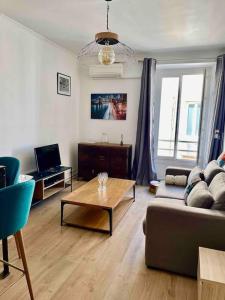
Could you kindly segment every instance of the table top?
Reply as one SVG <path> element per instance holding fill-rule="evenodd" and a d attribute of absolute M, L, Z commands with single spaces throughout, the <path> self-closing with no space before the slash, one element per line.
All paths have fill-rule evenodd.
<path fill-rule="evenodd" d="M 202 280 L 219 284 L 225 284 L 225 252 L 217 250 L 200 247 L 199 248 L 199 279 Z"/>
<path fill-rule="evenodd" d="M 130 148 L 133 146 L 130 144 L 125 144 L 121 145 L 120 143 L 114 143 L 104 142 L 106 143 L 102 142 L 82 142 L 77 145 L 80 145 L 96 146 L 107 147 L 111 147 L 126 148 Z"/>
<path fill-rule="evenodd" d="M 97 177 L 96 177 L 71 193 L 65 196 L 62 200 L 62 202 L 73 204 L 76 204 L 82 206 L 89 206 L 105 208 L 115 208 L 125 196 L 128 191 L 135 185 L 135 181 L 131 180 L 120 179 L 114 178 L 109 178 L 106 185 L 106 189 L 103 191 L 98 190 L 99 185 Z"/>

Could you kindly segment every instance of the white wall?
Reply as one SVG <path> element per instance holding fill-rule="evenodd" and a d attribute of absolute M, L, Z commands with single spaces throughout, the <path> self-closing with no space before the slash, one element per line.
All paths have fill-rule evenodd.
<path fill-rule="evenodd" d="M 120 142 L 120 135 L 124 133 L 124 142 L 135 145 L 136 132 L 141 80 L 140 64 L 129 71 L 131 75 L 138 74 L 137 78 L 94 80 L 87 75 L 87 68 L 82 68 L 78 71 L 75 55 L 34 32 L 3 15 L 0 15 L 0 138 L 0 156 L 7 155 L 12 155 L 17 157 L 21 160 L 23 172 L 35 169 L 35 164 L 33 152 L 33 147 L 53 143 L 59 143 L 61 152 L 62 164 L 71 164 L 76 167 L 76 151 L 78 141 L 100 141 L 102 133 L 107 133 L 110 142 Z M 90 120 L 90 93 L 110 93 L 121 92 L 128 94 L 127 121 Z M 160 63 L 178 63 L 206 61 L 214 60 L 220 52 L 216 50 L 208 51 L 185 52 L 158 53 L 154 53 L 143 55 L 149 57 L 154 57 L 160 60 Z M 56 93 L 56 75 L 58 71 L 72 76 L 72 97 L 61 96 Z"/>
<path fill-rule="evenodd" d="M 76 165 L 76 146 L 78 138 L 78 115 L 79 85 L 78 70 L 74 54 L 62 48 L 14 21 L 3 15 L 0 18 L 0 129 L 0 156 L 7 155 L 12 155 L 17 157 L 21 160 L 23 172 L 35 169 L 35 162 L 33 152 L 33 147 L 54 143 L 59 143 L 61 154 L 62 163 L 65 165 Z M 72 97 L 61 96 L 57 94 L 57 71 L 72 76 Z"/>
<path fill-rule="evenodd" d="M 101 137 L 102 133 L 107 133 L 109 138 L 109 142 L 120 142 L 120 136 L 122 132 L 125 137 L 125 143 L 131 143 L 134 151 L 136 136 L 137 122 L 140 93 L 141 79 L 140 64 L 135 68 L 133 65 L 130 73 L 128 69 L 127 78 L 131 72 L 133 77 L 137 73 L 137 78 L 109 79 L 93 79 L 88 76 L 88 68 L 81 67 L 80 71 L 81 77 L 80 76 L 81 85 L 80 108 L 80 123 L 79 127 L 80 137 L 80 141 L 85 142 L 92 142 L 101 141 Z M 91 93 L 111 93 L 114 92 L 124 92 L 128 94 L 127 111 L 127 121 L 92 120 L 90 117 L 90 99 Z M 199 67 L 208 64 L 204 63 L 210 61 L 209 65 L 213 65 L 213 62 L 219 53 L 217 51 L 203 52 L 202 55 L 198 52 L 187 55 L 185 53 L 183 56 L 179 53 L 170 55 L 158 56 L 162 63 L 158 65 L 158 71 L 164 68 L 174 68 L 177 63 L 184 65 L 189 62 L 190 67 L 196 66 L 196 63 L 200 61 Z M 165 159 L 162 165 L 155 156 L 157 171 L 159 178 L 164 177 L 165 169 L 171 162 Z M 187 167 L 187 163 L 184 161 L 177 160 L 172 163 L 175 165 Z M 211 85 L 207 80 L 207 95 L 204 96 L 208 99 L 210 91 Z M 208 142 L 208 134 L 204 135 L 203 144 Z M 201 166 L 204 162 L 204 157 L 201 157 Z M 207 78 L 210 77 L 207 72 Z M 153 57 L 157 57 L 156 53 Z M 178 57 L 177 61 L 174 57 Z"/>
<path fill-rule="evenodd" d="M 130 79 L 127 78 L 123 79 L 93 79 L 89 77 L 87 68 L 81 68 L 81 85 L 80 118 L 80 141 L 85 142 L 92 142 L 101 141 L 101 137 L 102 133 L 106 133 L 108 136 L 109 142 L 114 142 L 119 143 L 121 135 L 122 133 L 124 136 L 124 143 L 130 143 L 135 145 L 137 122 L 139 98 L 140 96 L 140 78 Z M 91 93 L 127 93 L 127 119 L 119 121 L 113 120 L 91 120 Z"/>

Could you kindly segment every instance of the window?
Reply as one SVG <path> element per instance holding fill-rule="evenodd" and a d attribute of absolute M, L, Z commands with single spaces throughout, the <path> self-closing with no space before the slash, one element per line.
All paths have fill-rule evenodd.
<path fill-rule="evenodd" d="M 192 136 L 193 132 L 193 127 L 194 127 L 192 122 L 194 113 L 194 109 L 195 105 L 193 104 L 188 104 L 188 111 L 187 124 L 187 128 L 186 133 L 188 136 Z"/>
<path fill-rule="evenodd" d="M 180 75 L 172 77 L 163 77 L 161 87 L 160 117 L 159 120 L 158 145 L 157 154 L 160 156 L 173 157 L 177 159 L 192 160 L 197 160 L 199 135 L 201 112 L 202 98 L 204 79 L 204 74 L 189 74 L 187 75 Z"/>
<path fill-rule="evenodd" d="M 200 104 L 196 104 L 192 103 L 194 104 L 188 104 L 187 113 L 187 124 L 186 135 L 189 136 L 193 137 L 193 138 L 198 135 L 200 120 L 200 111 L 201 107 Z"/>

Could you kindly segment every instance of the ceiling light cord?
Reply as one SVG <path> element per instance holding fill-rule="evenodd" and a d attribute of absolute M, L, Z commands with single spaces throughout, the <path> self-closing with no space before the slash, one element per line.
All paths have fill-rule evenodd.
<path fill-rule="evenodd" d="M 109 5 L 107 1 L 107 31 L 109 31 Z"/>

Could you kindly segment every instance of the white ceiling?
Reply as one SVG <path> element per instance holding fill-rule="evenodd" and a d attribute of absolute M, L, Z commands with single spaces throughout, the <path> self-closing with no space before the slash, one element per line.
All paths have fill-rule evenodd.
<path fill-rule="evenodd" d="M 121 41 L 126 43 L 138 52 L 148 52 L 157 50 L 180 49 L 184 48 L 189 49 L 223 48 L 225 45 L 225 0 L 113 0 L 110 4 L 110 27 L 112 31 L 119 33 Z M 0 0 L 0 11 L 28 27 L 61 45 L 76 52 L 87 43 L 93 40 L 96 32 L 105 30 L 105 24 L 106 2 L 103 0 Z"/>

